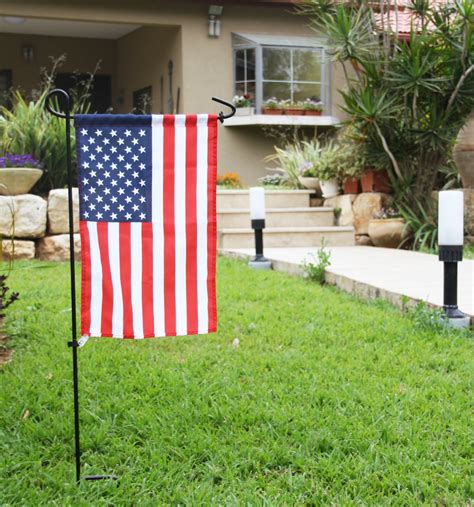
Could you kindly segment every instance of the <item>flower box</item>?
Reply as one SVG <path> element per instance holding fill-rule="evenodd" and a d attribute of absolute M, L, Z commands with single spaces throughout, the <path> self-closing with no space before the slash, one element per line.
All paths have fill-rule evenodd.
<path fill-rule="evenodd" d="M 238 116 L 249 116 L 255 114 L 255 108 L 253 107 L 238 107 L 237 106 L 235 115 Z"/>
<path fill-rule="evenodd" d="M 304 112 L 306 112 L 302 109 L 296 108 L 288 108 L 286 109 L 285 110 L 285 114 L 290 115 L 296 116 L 300 115 L 304 115 Z"/>
<path fill-rule="evenodd" d="M 16 195 L 27 194 L 41 177 L 43 173 L 42 169 L 35 168 L 13 167 L 11 168 L 0 168 L 0 195 Z"/>
<path fill-rule="evenodd" d="M 284 113 L 283 109 L 279 108 L 262 108 L 262 114 L 271 115 L 280 115 L 284 114 Z"/>
<path fill-rule="evenodd" d="M 304 115 L 309 116 L 320 116 L 322 115 L 322 111 L 320 110 L 311 110 L 307 109 L 304 111 Z"/>

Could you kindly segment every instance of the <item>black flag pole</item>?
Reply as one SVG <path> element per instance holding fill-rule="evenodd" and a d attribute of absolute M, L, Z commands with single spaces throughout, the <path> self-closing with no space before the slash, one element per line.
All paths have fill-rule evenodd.
<path fill-rule="evenodd" d="M 71 136 L 71 120 L 73 116 L 71 112 L 71 100 L 69 95 L 64 89 L 53 89 L 46 95 L 45 106 L 47 111 L 53 115 L 66 121 L 65 133 L 66 137 L 66 152 L 68 192 L 68 211 L 69 233 L 70 263 L 70 287 L 71 309 L 71 340 L 67 344 L 72 350 L 73 374 L 74 429 L 75 439 L 75 460 L 76 482 L 81 483 L 81 457 L 80 434 L 79 391 L 78 366 L 78 356 L 77 349 L 82 345 L 77 339 L 76 292 L 75 265 L 74 238 L 74 228 L 73 189 L 74 180 L 72 169 Z M 231 112 L 227 114 L 219 112 L 218 117 L 221 123 L 235 114 L 236 110 L 234 105 L 220 98 L 212 97 L 212 100 L 230 108 Z M 90 481 L 106 479 L 119 480 L 115 475 L 88 475 L 83 478 Z M 56 111 L 51 103 L 55 98 L 58 106 L 65 112 Z"/>

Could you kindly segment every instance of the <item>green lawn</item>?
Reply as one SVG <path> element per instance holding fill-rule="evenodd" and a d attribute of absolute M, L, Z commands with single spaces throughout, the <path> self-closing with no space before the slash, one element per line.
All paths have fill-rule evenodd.
<path fill-rule="evenodd" d="M 474 496 L 472 479 L 474 342 L 472 333 L 457 334 L 418 330 L 412 319 L 383 302 L 367 303 L 345 294 L 274 272 L 252 272 L 242 263 L 220 258 L 218 266 L 220 329 L 217 335 L 137 341 L 94 339 L 79 351 L 83 456 L 85 474 L 114 473 L 122 478 L 118 488 L 112 482 L 82 483 L 78 488 L 74 483 L 71 354 L 65 343 L 69 340 L 68 265 L 31 262 L 17 265 L 10 278 L 10 286 L 21 293 L 21 299 L 9 311 L 8 325 L 15 350 L 12 361 L 0 370 L 0 480 L 2 505 L 206 505 L 470 505 Z M 240 348 L 231 346 L 235 337 L 240 340 Z"/>

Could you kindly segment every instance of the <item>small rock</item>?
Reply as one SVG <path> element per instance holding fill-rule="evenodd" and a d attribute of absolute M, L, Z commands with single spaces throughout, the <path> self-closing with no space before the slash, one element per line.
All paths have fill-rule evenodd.
<path fill-rule="evenodd" d="M 357 246 L 373 246 L 373 244 L 369 236 L 367 235 L 361 234 L 359 234 L 355 236 L 355 242 Z"/>
<path fill-rule="evenodd" d="M 43 237 L 46 231 L 47 205 L 46 201 L 38 196 L 30 194 L 25 194 L 16 196 L 0 196 L 0 236 L 6 237 L 25 238 L 36 238 Z"/>
<path fill-rule="evenodd" d="M 17 259 L 15 260 L 33 259 L 35 256 L 35 242 L 26 240 L 3 240 L 1 243 L 1 257 L 5 260 Z"/>
<path fill-rule="evenodd" d="M 37 244 L 36 255 L 39 259 L 47 261 L 64 261 L 69 260 L 69 234 L 62 234 L 60 235 L 48 236 L 39 240 Z M 80 247 L 80 234 L 74 234 L 74 247 L 75 259 L 79 261 L 81 252 Z"/>
<path fill-rule="evenodd" d="M 234 338 L 234 340 L 232 342 L 232 346 L 235 348 L 239 348 L 240 344 L 240 342 L 238 338 Z"/>
<path fill-rule="evenodd" d="M 50 191 L 48 198 L 48 233 L 55 234 L 69 233 L 69 222 L 68 189 L 54 189 Z M 73 198 L 74 230 L 74 232 L 79 232 L 79 197 L 77 188 L 72 188 Z"/>

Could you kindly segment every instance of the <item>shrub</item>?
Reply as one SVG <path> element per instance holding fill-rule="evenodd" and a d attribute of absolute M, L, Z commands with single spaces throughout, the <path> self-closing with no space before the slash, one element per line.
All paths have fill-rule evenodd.
<path fill-rule="evenodd" d="M 325 244 L 323 241 L 321 248 L 317 250 L 316 255 L 312 254 L 309 255 L 310 259 L 311 260 L 305 259 L 302 264 L 302 268 L 308 278 L 313 281 L 321 285 L 325 283 L 325 269 L 331 264 L 330 259 L 330 251 L 325 250 Z"/>
<path fill-rule="evenodd" d="M 217 185 L 224 187 L 231 188 L 235 188 L 237 189 L 242 188 L 242 183 L 238 174 L 233 172 L 228 172 L 217 176 Z"/>

